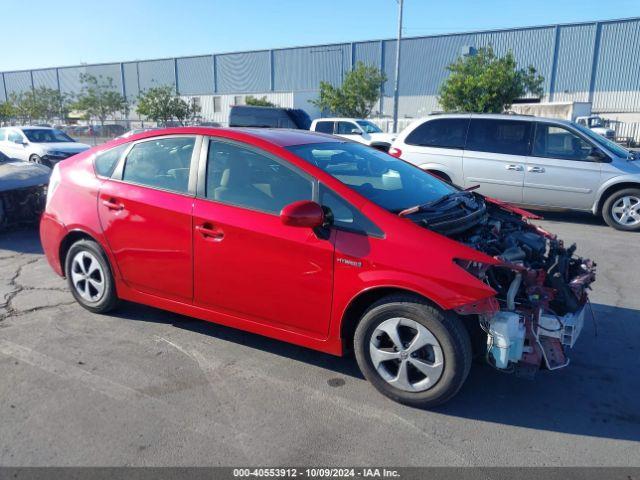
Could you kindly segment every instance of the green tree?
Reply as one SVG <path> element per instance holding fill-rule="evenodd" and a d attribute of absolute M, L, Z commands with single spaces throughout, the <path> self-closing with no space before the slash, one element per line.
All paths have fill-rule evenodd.
<path fill-rule="evenodd" d="M 165 85 L 151 88 L 143 92 L 138 96 L 136 110 L 137 113 L 161 124 L 165 124 L 175 118 L 183 125 L 187 120 L 194 118 L 200 111 L 200 107 L 195 100 L 188 102 L 181 98 L 175 91 L 173 85 Z"/>
<path fill-rule="evenodd" d="M 245 98 L 245 103 L 246 105 L 255 106 L 274 107 L 277 106 L 273 103 L 267 100 L 266 96 L 259 98 L 250 95 Z"/>
<path fill-rule="evenodd" d="M 40 116 L 39 117 L 51 123 L 55 118 L 65 119 L 67 116 L 71 107 L 71 101 L 69 96 L 56 89 L 53 89 L 42 86 L 34 90 L 35 102 L 37 106 L 36 109 Z"/>
<path fill-rule="evenodd" d="M 43 115 L 41 103 L 38 102 L 34 91 L 30 90 L 19 93 L 13 92 L 9 95 L 9 101 L 13 106 L 16 118 L 23 124 L 28 124 L 37 119 L 42 118 Z"/>
<path fill-rule="evenodd" d="M 310 102 L 322 110 L 326 110 L 336 115 L 349 117 L 364 118 L 369 115 L 380 96 L 381 88 L 386 80 L 385 74 L 375 67 L 366 65 L 359 61 L 353 70 L 347 73 L 341 87 L 336 87 L 325 81 L 320 82 L 320 93 L 319 98 Z"/>
<path fill-rule="evenodd" d="M 73 107 L 74 108 L 84 113 L 88 119 L 98 119 L 102 127 L 108 117 L 113 116 L 117 113 L 127 113 L 129 106 L 127 101 L 124 97 L 117 89 L 111 77 L 94 76 L 87 74 L 81 74 L 80 79 L 83 86 Z"/>
<path fill-rule="evenodd" d="M 14 105 L 9 100 L 4 102 L 0 102 L 0 123 L 4 123 L 8 122 L 16 116 L 16 111 Z"/>
<path fill-rule="evenodd" d="M 477 49 L 476 54 L 459 58 L 447 67 L 451 74 L 440 87 L 439 96 L 439 103 L 445 111 L 455 111 L 489 113 L 501 113 L 510 107 L 516 99 L 521 98 L 529 93 L 540 97 L 543 92 L 542 85 L 544 80 L 542 76 L 538 75 L 534 67 L 518 68 L 512 52 L 508 52 L 504 57 L 497 57 L 491 47 Z"/>

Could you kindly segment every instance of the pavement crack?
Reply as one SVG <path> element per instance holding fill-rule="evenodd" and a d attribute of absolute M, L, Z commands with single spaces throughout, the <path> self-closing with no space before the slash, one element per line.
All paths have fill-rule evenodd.
<path fill-rule="evenodd" d="M 34 258 L 18 266 L 14 274 L 10 279 L 8 285 L 13 289 L 5 295 L 4 302 L 0 305 L 0 309 L 4 309 L 4 312 L 0 313 L 0 322 L 7 318 L 23 313 L 23 312 L 17 310 L 12 306 L 12 302 L 18 294 L 27 288 L 19 283 L 18 280 L 24 268 L 35 263 L 40 259 Z M 48 305 L 46 308 L 50 308 Z"/>

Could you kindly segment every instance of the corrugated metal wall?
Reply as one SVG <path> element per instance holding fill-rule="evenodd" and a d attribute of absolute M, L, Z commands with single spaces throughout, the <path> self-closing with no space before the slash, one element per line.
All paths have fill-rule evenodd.
<path fill-rule="evenodd" d="M 257 52 L 252 52 L 218 55 L 215 56 L 216 83 L 218 93 L 248 93 L 266 91 L 271 90 L 270 84 L 271 80 L 270 51 L 259 51 Z"/>
<path fill-rule="evenodd" d="M 400 115 L 414 115 L 437 106 L 436 98 L 439 87 L 448 74 L 446 67 L 461 54 L 463 47 L 482 47 L 491 45 L 499 55 L 512 51 L 520 66 L 533 65 L 544 77 L 545 98 L 555 101 L 592 101 L 594 110 L 602 112 L 640 112 L 640 62 L 636 59 L 640 48 L 640 19 L 634 19 L 433 36 L 403 39 L 402 51 L 400 93 L 407 101 L 401 102 Z M 393 39 L 371 41 L 155 60 L 3 73 L 0 77 L 0 98 L 5 99 L 5 93 L 18 93 L 34 87 L 45 86 L 76 94 L 81 88 L 79 75 L 83 73 L 112 78 L 115 87 L 132 100 L 143 90 L 159 85 L 173 85 L 183 95 L 240 94 L 266 92 L 315 92 L 322 80 L 338 86 L 347 71 L 358 61 L 381 68 L 389 79 L 383 89 L 384 97 L 390 97 L 393 89 L 396 43 Z M 384 113 L 388 113 L 387 98 L 382 99 Z"/>

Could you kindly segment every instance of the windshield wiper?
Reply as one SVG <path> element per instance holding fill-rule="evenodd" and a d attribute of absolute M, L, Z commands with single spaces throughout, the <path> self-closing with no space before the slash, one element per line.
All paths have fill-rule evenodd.
<path fill-rule="evenodd" d="M 466 190 L 461 190 L 448 193 L 439 198 L 429 202 L 419 205 L 414 206 L 403 210 L 397 214 L 402 217 L 423 211 L 429 210 L 433 207 L 446 201 L 457 196 L 463 195 L 467 195 L 470 193 Z"/>

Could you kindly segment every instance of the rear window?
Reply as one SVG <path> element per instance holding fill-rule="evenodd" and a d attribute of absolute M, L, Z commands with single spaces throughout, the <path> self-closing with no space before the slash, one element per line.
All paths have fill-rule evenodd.
<path fill-rule="evenodd" d="M 96 173 L 100 176 L 107 177 L 111 176 L 119 159 L 130 144 L 126 143 L 96 155 L 94 163 Z"/>
<path fill-rule="evenodd" d="M 469 123 L 469 118 L 448 118 L 427 121 L 420 125 L 407 136 L 405 143 L 411 145 L 444 148 L 463 149 L 465 144 L 465 140 Z"/>
<path fill-rule="evenodd" d="M 486 119 L 472 119 L 469 128 L 466 145 L 466 150 L 495 153 L 518 155 L 528 155 L 529 149 L 531 126 L 531 122 L 510 120 Z"/>

